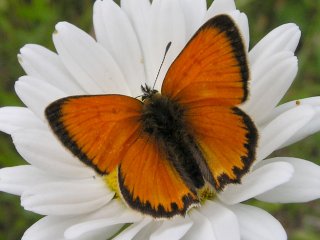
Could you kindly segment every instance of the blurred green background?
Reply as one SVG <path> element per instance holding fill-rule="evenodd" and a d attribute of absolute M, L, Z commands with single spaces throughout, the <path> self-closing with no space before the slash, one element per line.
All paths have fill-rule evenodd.
<path fill-rule="evenodd" d="M 93 0 L 0 0 L 0 106 L 14 106 L 22 104 L 15 94 L 13 86 L 18 77 L 24 74 L 18 63 L 16 56 L 23 45 L 27 43 L 34 43 L 42 45 L 54 50 L 51 37 L 55 24 L 60 21 L 68 21 L 87 31 L 92 33 L 92 10 Z M 293 85 L 283 101 L 285 101 L 312 96 L 320 95 L 320 0 L 270 0 L 266 1 L 254 0 L 235 0 L 239 10 L 246 12 L 249 18 L 251 38 L 251 47 L 273 28 L 288 22 L 296 22 L 302 31 L 302 37 L 297 53 L 299 60 L 299 73 Z M 268 204 L 252 201 L 251 203 L 266 209 L 279 219 L 286 229 L 290 240 L 320 240 L 320 200 L 305 204 Z M 5 193 L 0 193 L 0 240 L 18 240 L 27 228 L 41 217 L 37 215 L 23 210 L 19 202 L 19 198 Z M 320 165 L 320 134 L 316 134 L 273 155 L 280 156 L 293 156 L 308 159 Z M 9 136 L 0 133 L 0 168 L 5 167 L 26 164 L 16 152 Z"/>

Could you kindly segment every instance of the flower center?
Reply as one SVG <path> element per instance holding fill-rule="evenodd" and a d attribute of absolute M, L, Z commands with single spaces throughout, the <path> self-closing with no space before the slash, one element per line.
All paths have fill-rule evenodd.
<path fill-rule="evenodd" d="M 118 183 L 118 169 L 116 168 L 109 174 L 104 176 L 103 178 L 106 184 L 111 190 L 115 192 L 115 198 L 119 198 L 120 194 L 120 191 Z"/>
<path fill-rule="evenodd" d="M 216 194 L 213 188 L 207 184 L 202 188 L 198 190 L 198 194 L 199 198 L 201 204 L 204 204 L 205 201 L 210 199 L 214 199 L 216 196 Z"/>
<path fill-rule="evenodd" d="M 120 188 L 119 190 L 118 179 L 118 172 L 117 168 L 109 174 L 104 176 L 103 178 L 108 188 L 115 192 L 115 194 L 114 198 L 121 199 Z M 198 196 L 201 203 L 201 205 L 205 203 L 206 200 L 213 199 L 216 197 L 216 194 L 213 188 L 207 184 L 205 186 L 200 189 L 198 189 Z"/>

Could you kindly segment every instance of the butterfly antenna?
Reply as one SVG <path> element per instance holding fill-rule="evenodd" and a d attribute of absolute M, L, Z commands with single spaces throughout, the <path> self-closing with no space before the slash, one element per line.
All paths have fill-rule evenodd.
<path fill-rule="evenodd" d="M 144 95 L 138 95 L 140 96 L 136 96 L 135 99 L 137 99 L 143 96 Z"/>
<path fill-rule="evenodd" d="M 167 45 L 166 47 L 164 56 L 159 69 L 154 83 L 152 89 L 153 91 L 156 84 L 159 74 L 165 59 L 167 54 L 172 42 L 170 41 Z"/>

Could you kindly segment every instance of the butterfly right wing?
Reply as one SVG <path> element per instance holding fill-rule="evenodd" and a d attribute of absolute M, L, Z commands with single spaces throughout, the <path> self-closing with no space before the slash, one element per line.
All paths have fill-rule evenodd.
<path fill-rule="evenodd" d="M 249 65 L 244 42 L 235 22 L 228 15 L 218 15 L 205 23 L 196 33 L 170 67 L 162 85 L 162 94 L 179 103 L 185 110 L 185 121 L 190 132 L 194 137 L 197 144 L 203 155 L 207 168 L 203 170 L 204 176 L 213 176 L 206 179 L 217 190 L 222 190 L 228 183 L 240 183 L 242 176 L 249 171 L 255 158 L 255 150 L 257 146 L 258 136 L 257 130 L 251 118 L 237 106 L 247 100 L 248 95 Z"/>
<path fill-rule="evenodd" d="M 248 95 L 248 86 L 249 72 L 245 47 L 238 29 L 233 20 L 228 15 L 219 15 L 207 21 L 195 34 L 172 64 L 169 69 L 166 75 L 162 86 L 161 93 L 183 105 L 192 106 L 200 105 L 201 106 L 205 105 L 234 106 L 240 104 L 246 100 Z"/>
<path fill-rule="evenodd" d="M 186 119 L 200 149 L 205 159 L 207 165 L 213 177 L 213 182 L 210 182 L 216 190 L 221 191 L 227 184 L 234 183 L 240 183 L 242 176 L 248 172 L 255 158 L 256 152 L 255 154 L 258 139 L 258 135 L 256 127 L 250 117 L 237 107 L 229 108 L 218 106 L 202 106 L 189 109 L 186 115 Z"/>

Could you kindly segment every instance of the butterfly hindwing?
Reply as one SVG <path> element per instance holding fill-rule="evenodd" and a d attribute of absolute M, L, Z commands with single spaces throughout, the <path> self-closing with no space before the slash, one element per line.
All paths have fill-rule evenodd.
<path fill-rule="evenodd" d="M 241 178 L 249 169 L 255 157 L 255 149 L 257 142 L 257 134 L 255 126 L 249 117 L 237 107 L 228 108 L 219 106 L 202 106 L 204 107 L 191 108 L 187 113 L 186 118 L 189 123 L 194 135 L 205 159 L 210 172 L 213 173 L 214 182 L 213 184 L 216 190 L 222 190 L 226 184 L 233 183 L 240 183 Z"/>
<path fill-rule="evenodd" d="M 198 203 L 198 198 L 194 189 L 190 189 L 182 179 L 177 171 L 159 146 L 160 145 L 154 137 L 143 133 L 139 138 L 127 151 L 119 167 L 118 173 L 120 189 L 123 197 L 131 207 L 144 213 L 149 214 L 157 218 L 167 217 L 171 217 L 178 214 L 184 215 L 189 207 Z"/>

